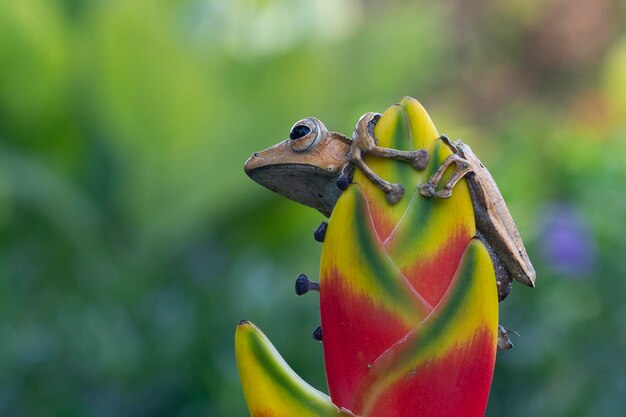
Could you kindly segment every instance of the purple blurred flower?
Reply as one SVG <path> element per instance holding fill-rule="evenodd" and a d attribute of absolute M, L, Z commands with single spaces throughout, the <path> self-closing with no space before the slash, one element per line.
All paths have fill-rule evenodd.
<path fill-rule="evenodd" d="M 545 265 L 559 274 L 570 277 L 581 277 L 586 275 L 593 269 L 595 261 L 595 243 L 585 219 L 579 214 L 574 206 L 568 203 L 555 203 L 542 210 L 543 224 L 540 240 L 540 245 Z"/>

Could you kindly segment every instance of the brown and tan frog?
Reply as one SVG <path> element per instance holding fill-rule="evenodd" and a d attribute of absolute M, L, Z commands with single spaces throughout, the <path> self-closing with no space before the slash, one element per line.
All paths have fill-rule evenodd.
<path fill-rule="evenodd" d="M 349 184 L 354 169 L 360 169 L 367 178 L 385 193 L 388 204 L 395 204 L 404 196 L 404 190 L 401 184 L 387 182 L 370 169 L 364 161 L 364 154 L 405 161 L 418 170 L 424 170 L 430 160 L 427 150 L 403 151 L 378 146 L 373 129 L 381 114 L 367 113 L 357 123 L 352 139 L 336 132 L 329 131 L 320 120 L 311 117 L 303 119 L 294 124 L 287 139 L 263 151 L 254 153 L 245 164 L 244 170 L 254 181 L 279 194 L 297 202 L 316 209 L 329 218 L 339 197 Z M 532 288 L 535 284 L 535 271 L 528 257 L 519 233 L 497 186 L 488 171 L 467 145 L 459 140 L 453 143 L 443 134 L 440 139 L 454 152 L 421 187 L 419 192 L 425 197 L 449 198 L 455 185 L 462 177 L 467 177 L 477 222 L 477 234 L 490 252 L 496 272 L 499 300 L 503 300 L 509 293 L 512 278 Z M 302 275 L 298 280 L 296 290 L 300 295 L 319 286 Z M 506 329 L 500 327 L 498 344 L 500 351 L 512 347 Z M 454 164 L 454 170 L 441 190 L 437 191 L 446 169 Z M 322 241 L 326 224 L 322 223 L 315 233 L 316 240 Z"/>

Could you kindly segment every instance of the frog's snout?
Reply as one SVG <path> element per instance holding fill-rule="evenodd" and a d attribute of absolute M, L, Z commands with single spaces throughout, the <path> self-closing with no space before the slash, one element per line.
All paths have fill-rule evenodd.
<path fill-rule="evenodd" d="M 250 162 L 260 157 L 260 154 L 257 152 L 255 152 L 251 154 L 251 155 L 248 159 L 245 164 L 246 166 L 249 165 Z"/>
<path fill-rule="evenodd" d="M 244 171 L 250 176 L 250 172 L 256 168 L 258 168 L 260 160 L 262 159 L 259 153 L 258 152 L 254 152 L 248 159 L 245 163 L 244 166 Z"/>

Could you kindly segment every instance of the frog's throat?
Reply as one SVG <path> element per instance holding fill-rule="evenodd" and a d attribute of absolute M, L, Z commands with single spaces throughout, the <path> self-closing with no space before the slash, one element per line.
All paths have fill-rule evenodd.
<path fill-rule="evenodd" d="M 328 171 L 312 165 L 288 163 L 290 164 L 279 164 L 260 167 L 245 171 L 251 179 L 263 186 L 283 196 L 301 204 L 311 207 L 319 211 L 327 217 L 329 217 L 342 191 L 338 187 L 336 182 L 342 170 Z"/>

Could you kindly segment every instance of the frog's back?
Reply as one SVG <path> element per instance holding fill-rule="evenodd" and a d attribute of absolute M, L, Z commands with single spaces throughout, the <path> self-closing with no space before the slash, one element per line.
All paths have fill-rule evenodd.
<path fill-rule="evenodd" d="M 468 175 L 468 181 L 472 195 L 478 230 L 483 234 L 498 256 L 500 260 L 514 279 L 533 288 L 535 284 L 536 273 L 529 258 L 518 230 L 499 189 L 491 174 L 473 152 L 469 146 L 459 140 L 454 143 L 460 154 L 473 168 L 473 175 Z"/>

